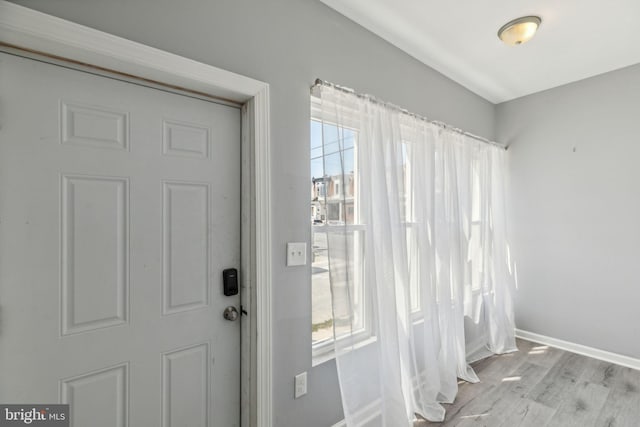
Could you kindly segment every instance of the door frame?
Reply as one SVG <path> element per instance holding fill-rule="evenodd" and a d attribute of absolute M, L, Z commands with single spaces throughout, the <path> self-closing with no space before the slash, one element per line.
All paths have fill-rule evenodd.
<path fill-rule="evenodd" d="M 49 58 L 54 62 L 70 62 L 77 67 L 88 66 L 99 74 L 115 73 L 121 78 L 147 82 L 152 85 L 216 97 L 242 105 L 241 228 L 241 302 L 249 314 L 241 324 L 241 426 L 272 427 L 272 393 L 271 244 L 270 167 L 270 117 L 269 84 L 103 32 L 2 0 L 0 2 L 0 48 L 15 49 L 40 57 Z"/>

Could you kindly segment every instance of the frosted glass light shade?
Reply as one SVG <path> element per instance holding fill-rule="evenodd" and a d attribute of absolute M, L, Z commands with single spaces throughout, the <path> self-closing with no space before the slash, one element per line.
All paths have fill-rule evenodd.
<path fill-rule="evenodd" d="M 498 32 L 498 37 L 505 43 L 509 45 L 518 45 L 526 42 L 534 36 L 541 22 L 541 18 L 536 16 L 526 16 L 513 20 L 502 26 Z"/>

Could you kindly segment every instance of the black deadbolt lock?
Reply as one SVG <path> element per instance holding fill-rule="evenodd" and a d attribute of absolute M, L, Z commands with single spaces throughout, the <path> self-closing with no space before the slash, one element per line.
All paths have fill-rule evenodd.
<path fill-rule="evenodd" d="M 225 296 L 232 296 L 238 294 L 238 273 L 236 268 L 230 268 L 223 270 L 223 291 Z"/>

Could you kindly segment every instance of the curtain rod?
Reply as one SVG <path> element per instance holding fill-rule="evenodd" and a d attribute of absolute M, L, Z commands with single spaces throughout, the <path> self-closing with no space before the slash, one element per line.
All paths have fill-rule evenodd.
<path fill-rule="evenodd" d="M 352 89 L 340 86 L 317 78 L 311 89 L 322 86 L 327 86 L 356 96 L 360 98 L 365 98 L 373 101 L 374 102 L 426 122 L 447 130 L 455 132 L 481 142 L 501 148 L 508 151 L 508 146 L 499 143 L 471 133 L 467 132 L 443 122 L 427 119 L 426 117 L 413 113 L 394 104 L 380 100 L 373 96 L 357 93 Z"/>

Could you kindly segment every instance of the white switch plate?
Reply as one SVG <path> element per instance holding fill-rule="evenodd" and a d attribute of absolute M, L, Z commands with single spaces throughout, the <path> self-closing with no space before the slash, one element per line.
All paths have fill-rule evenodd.
<path fill-rule="evenodd" d="M 306 371 L 302 373 L 295 376 L 295 399 L 297 399 L 302 396 L 306 394 L 307 394 L 307 373 Z"/>
<path fill-rule="evenodd" d="M 306 265 L 306 247 L 308 245 L 304 242 L 291 242 L 287 244 L 287 266 L 295 266 Z"/>

